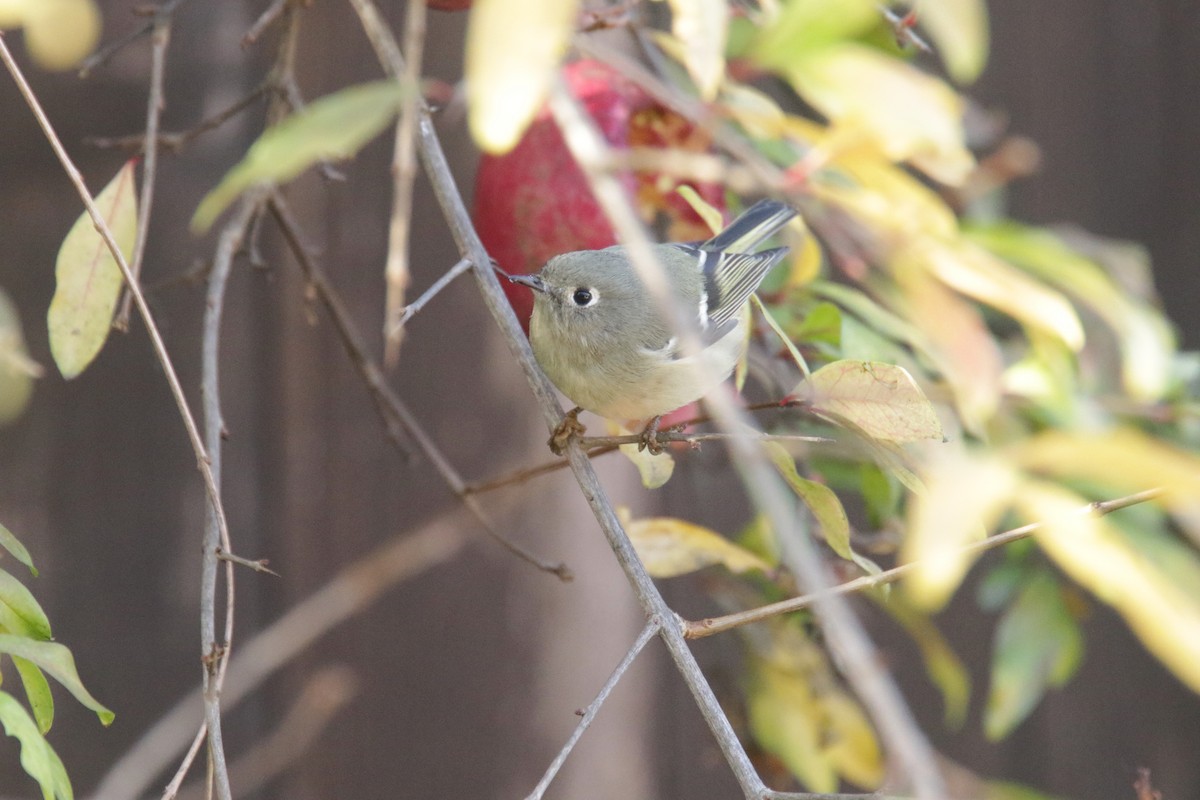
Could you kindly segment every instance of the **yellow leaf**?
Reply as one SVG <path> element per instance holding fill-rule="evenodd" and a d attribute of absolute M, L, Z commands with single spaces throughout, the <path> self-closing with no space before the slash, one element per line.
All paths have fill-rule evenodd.
<path fill-rule="evenodd" d="M 823 536 L 827 543 L 840 557 L 857 562 L 858 558 L 851 548 L 849 523 L 844 509 L 836 494 L 825 485 L 799 476 L 793 458 L 779 442 L 765 442 L 764 447 L 768 457 L 777 470 L 818 521 Z"/>
<path fill-rule="evenodd" d="M 644 487 L 648 489 L 660 488 L 672 477 L 675 462 L 669 453 L 663 452 L 657 455 L 651 454 L 648 449 L 639 450 L 638 444 L 625 444 L 619 446 L 619 451 L 637 468 Z M 614 421 L 606 420 L 606 429 L 609 436 L 620 436 L 629 435 L 630 431 Z"/>
<path fill-rule="evenodd" d="M 722 82 L 725 68 L 724 56 L 729 14 L 727 0 L 669 0 L 672 11 L 672 31 L 675 37 L 683 46 L 682 59 L 684 64 L 695 83 L 702 99 L 711 100 L 715 98 Z"/>
<path fill-rule="evenodd" d="M 1200 546 L 1200 457 L 1129 428 L 1119 428 L 1105 433 L 1046 432 L 1013 448 L 1012 456 L 1022 468 L 1067 481 L 1081 481 L 1110 488 L 1117 496 L 1159 487 L 1165 490 L 1161 501 L 1196 543 Z"/>
<path fill-rule="evenodd" d="M 48 70 L 66 70 L 74 67 L 91 53 L 99 39 L 102 25 L 101 14 L 93 0 L 38 0 L 26 5 L 24 16 L 25 43 L 30 55 L 39 66 Z"/>
<path fill-rule="evenodd" d="M 927 610 L 939 610 L 957 588 L 976 557 L 961 552 L 965 545 L 983 538 L 997 523 L 1011 502 L 1018 483 L 1018 474 L 1010 462 L 971 453 L 962 448 L 946 447 L 931 453 L 922 476 L 927 491 L 911 498 L 908 508 L 907 534 L 900 552 L 901 561 L 915 566 L 903 586 L 906 593 L 918 607 Z"/>
<path fill-rule="evenodd" d="M 879 786 L 884 777 L 884 767 L 880 749 L 874 731 L 861 707 L 843 691 L 832 691 L 821 697 L 821 706 L 827 725 L 824 741 L 824 753 L 839 774 L 846 780 L 859 786 L 873 788 Z"/>
<path fill-rule="evenodd" d="M 1078 513 L 1085 503 L 1083 498 L 1061 487 L 1044 482 L 1028 481 L 1016 494 L 1016 506 L 1025 519 L 1044 523 L 1035 535 L 1039 544 L 1069 576 L 1116 610 L 1148 649 L 1194 691 L 1200 692 L 1200 587 L 1192 583 L 1185 586 L 1170 579 L 1170 575 L 1150 560 L 1137 544 L 1104 518 Z M 1176 545 L 1174 557 L 1196 560 L 1195 552 Z M 1161 544 L 1170 543 L 1165 537 Z"/>
<path fill-rule="evenodd" d="M 989 39 L 987 10 L 983 0 L 938 0 L 931 3 L 922 3 L 919 10 L 918 19 L 920 26 L 929 34 L 941 56 L 948 72 L 958 83 L 973 83 L 983 70 L 988 57 Z"/>
<path fill-rule="evenodd" d="M 89 214 L 85 211 L 77 219 L 63 241 L 56 260 L 56 290 L 49 307 L 47 319 L 51 352 L 62 375 L 69 380 L 81 373 L 100 351 L 109 333 L 113 314 L 123 285 L 123 276 L 116 261 L 98 232 Z M 133 160 L 126 163 L 95 199 L 95 203 L 125 258 L 130 259 L 136 237 L 137 203 Z"/>
<path fill-rule="evenodd" d="M 759 745 L 780 759 L 791 773 L 808 788 L 817 792 L 828 793 L 837 790 L 837 777 L 834 767 L 820 749 L 821 732 L 815 698 L 806 681 L 795 673 L 766 662 L 754 661 L 750 670 L 747 711 L 750 728 Z"/>
<path fill-rule="evenodd" d="M 40 0 L 0 0 L 0 30 L 16 28 L 22 25 L 29 7 L 36 4 Z"/>
<path fill-rule="evenodd" d="M 943 438 L 942 428 L 932 405 L 907 371 L 898 366 L 877 362 L 844 360 L 829 364 L 815 372 L 794 390 L 794 395 L 807 401 L 815 412 L 836 420 L 847 419 L 868 435 L 885 441 L 904 442 Z"/>
<path fill-rule="evenodd" d="M 495 154 L 507 152 L 514 146 L 543 103 L 574 29 L 578 13 L 579 0 L 476 0 L 472 6 L 468 23 L 465 68 L 468 121 L 473 138 L 482 150 Z"/>
<path fill-rule="evenodd" d="M 963 104 L 961 98 L 945 83 L 905 63 L 862 45 L 845 43 L 824 47 L 790 63 L 784 70 L 793 87 L 838 129 L 874 140 L 890 160 L 908 162 L 939 182 L 949 185 L 960 185 L 974 167 L 974 160 L 965 145 L 962 124 Z"/>
<path fill-rule="evenodd" d="M 971 242 L 958 238 L 946 241 L 924 239 L 916 241 L 896 256 L 894 267 L 899 269 L 908 264 L 920 264 L 953 289 L 1012 317 L 1027 327 L 1054 335 L 1073 351 L 1081 349 L 1084 342 L 1083 327 L 1073 307 L 1061 294 L 1034 280 L 1012 266 Z"/>
<path fill-rule="evenodd" d="M 754 570 L 770 572 L 769 566 L 760 558 L 709 529 L 676 518 L 640 518 L 627 524 L 626 530 L 641 560 L 649 573 L 656 578 L 674 577 L 696 571 L 705 567 L 720 564 L 736 574 Z"/>
<path fill-rule="evenodd" d="M 204 233 L 235 198 L 248 188 L 262 182 L 286 182 L 319 161 L 349 158 L 385 128 L 397 114 L 404 90 L 396 81 L 385 80 L 345 88 L 318 100 L 264 132 L 251 146 L 244 157 L 200 203 L 191 222 L 193 232 Z"/>

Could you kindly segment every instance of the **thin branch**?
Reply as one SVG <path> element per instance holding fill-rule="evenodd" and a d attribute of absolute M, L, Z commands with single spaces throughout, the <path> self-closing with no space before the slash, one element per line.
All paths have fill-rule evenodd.
<path fill-rule="evenodd" d="M 414 316 L 421 311 L 430 300 L 442 291 L 452 282 L 471 268 L 471 262 L 464 258 L 459 261 L 436 281 L 414 302 L 405 306 L 395 324 L 396 328 L 403 327 Z"/>
<path fill-rule="evenodd" d="M 174 800 L 178 793 L 187 774 L 207 736 L 207 724 L 201 724 L 173 777 L 164 790 L 160 800 Z M 97 795 L 97 800 L 106 796 L 102 792 Z M 190 719 L 185 722 L 192 728 Z"/>
<path fill-rule="evenodd" d="M 897 566 L 874 575 L 867 575 L 829 588 L 822 591 L 723 616 L 684 623 L 685 635 L 691 639 L 706 637 L 742 626 L 806 608 L 828 597 L 844 595 L 891 583 L 924 565 L 924 561 L 914 561 Z M 954 555 L 967 556 L 979 554 L 1031 536 L 1046 525 L 1045 520 L 1024 525 L 967 545 L 955 551 Z M 1099 517 L 1130 506 L 1154 500 L 1162 496 L 1163 488 L 1154 488 L 1116 499 L 1091 503 L 1078 509 L 1076 513 L 1081 516 L 1089 515 Z"/>
<path fill-rule="evenodd" d="M 565 582 L 573 578 L 566 564 L 547 562 L 504 536 L 490 519 L 477 499 L 466 492 L 465 482 L 450 462 L 424 430 L 417 418 L 391 389 L 381 369 L 369 356 L 363 339 L 340 298 L 302 240 L 299 227 L 283 197 L 277 193 L 272 197 L 270 208 L 289 246 L 313 288 L 329 313 L 346 351 L 365 384 L 392 442 L 403 450 L 400 431 L 414 441 L 448 487 L 476 518 L 487 533 L 505 549 L 541 570 L 552 573 Z"/>
<path fill-rule="evenodd" d="M 658 431 L 656 438 L 659 443 L 688 443 L 694 445 L 707 441 L 727 441 L 735 438 L 756 441 L 796 441 L 812 443 L 827 443 L 833 440 L 825 437 L 795 434 L 771 434 L 759 431 L 751 431 L 743 433 L 714 432 L 692 433 L 676 430 Z M 583 437 L 579 439 L 580 444 L 591 456 L 593 449 L 609 448 L 629 444 L 641 444 L 643 440 L 642 434 L 627 434 L 629 435 Z"/>
<path fill-rule="evenodd" d="M 275 0 L 264 10 L 243 36 L 241 43 L 243 48 L 252 46 L 265 31 L 281 17 L 288 6 L 289 0 Z"/>
<path fill-rule="evenodd" d="M 158 153 L 158 135 L 162 112 L 165 104 L 164 90 L 166 54 L 170 41 L 172 17 L 160 12 L 155 17 L 153 24 L 151 70 L 147 106 L 142 188 L 139 204 L 135 243 L 131 265 L 131 272 L 135 281 L 140 280 L 148 234 L 157 173 Z M 120 309 L 112 325 L 123 332 L 128 329 L 132 298 L 128 287 L 124 292 Z"/>
<path fill-rule="evenodd" d="M 650 639 L 659 633 L 659 626 L 651 622 L 646 625 L 622 660 L 614 670 L 597 695 L 581 716 L 580 721 L 533 791 L 527 796 L 526 800 L 541 800 L 549 786 L 583 734 L 595 718 L 600 709 L 619 681 L 628 670 Z"/>
<path fill-rule="evenodd" d="M 159 6 L 150 22 L 126 34 L 101 48 L 84 60 L 80 66 L 79 74 L 80 78 L 87 78 L 93 70 L 107 62 L 125 47 L 144 36 L 153 32 L 160 18 L 169 18 L 184 0 L 168 0 Z"/>
<path fill-rule="evenodd" d="M 2 32 L 0 32 L 0 57 L 36 118 L 68 177 L 75 187 L 100 235 L 116 262 L 132 294 L 136 305 L 145 325 L 158 361 L 162 368 L 181 417 L 204 483 L 209 503 L 213 510 L 223 538 L 228 539 L 228 531 L 218 488 L 209 464 L 208 454 L 157 325 L 141 290 L 134 279 L 129 265 L 75 165 L 67 153 L 44 111 L 8 49 Z"/>
<path fill-rule="evenodd" d="M 386 295 L 384 333 L 385 341 L 384 364 L 393 369 L 398 362 L 403 330 L 400 320 L 411 275 L 409 244 L 412 219 L 412 197 L 417 165 L 415 146 L 418 107 L 420 103 L 420 75 L 426 28 L 426 0 L 407 0 L 405 37 L 406 67 L 399 81 L 404 90 L 401 112 L 396 127 L 392 168 L 393 184 L 393 205 L 389 225 L 388 248 L 385 267 Z"/>
<path fill-rule="evenodd" d="M 202 553 L 201 591 L 201 652 L 215 654 L 218 663 L 206 663 L 203 686 L 210 761 L 213 765 L 217 798 L 231 800 L 232 796 L 223 744 L 220 713 L 221 675 L 228 660 L 233 636 L 234 586 L 233 563 L 226 561 L 226 589 L 224 640 L 218 644 L 215 622 L 219 551 L 233 552 L 227 533 L 223 534 L 211 511 L 207 516 Z M 220 405 L 219 378 L 219 356 L 220 330 L 226 286 L 235 256 L 240 249 L 253 218 L 260 213 L 267 196 L 265 189 L 256 189 L 244 195 L 235 214 L 221 231 L 209 280 L 202 338 L 202 394 L 207 445 L 214 481 L 220 482 L 222 458 L 222 439 L 226 433 Z"/>
<path fill-rule="evenodd" d="M 226 710 L 233 708 L 266 680 L 327 634 L 377 601 L 386 590 L 425 573 L 457 556 L 467 543 L 468 516 L 457 512 L 436 518 L 416 530 L 396 536 L 348 566 L 273 623 L 241 644 L 233 658 L 221 699 Z M 201 691 L 193 690 L 143 734 L 136 743 L 109 770 L 92 795 L 92 800 L 122 800 L 145 796 L 146 788 L 194 735 L 196 717 L 202 705 Z"/>
<path fill-rule="evenodd" d="M 222 548 L 218 547 L 216 554 L 217 558 L 235 564 L 248 568 L 256 572 L 264 573 L 279 577 L 279 574 L 269 568 L 267 559 L 256 559 L 254 560 L 241 557 L 231 553 L 225 552 Z"/>
<path fill-rule="evenodd" d="M 178 153 L 194 140 L 205 133 L 216 129 L 249 107 L 266 93 L 273 90 L 269 83 L 264 83 L 239 100 L 187 130 L 173 133 L 160 133 L 157 138 L 159 145 L 173 153 Z M 118 148 L 141 151 L 146 146 L 147 134 L 141 133 L 132 135 L 119 137 L 89 137 L 84 140 L 87 144 L 100 148 Z"/>

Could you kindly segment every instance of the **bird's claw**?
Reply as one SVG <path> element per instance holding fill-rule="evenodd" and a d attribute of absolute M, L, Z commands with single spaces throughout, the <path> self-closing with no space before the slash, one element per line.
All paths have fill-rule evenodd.
<path fill-rule="evenodd" d="M 661 420 L 661 416 L 653 418 L 645 427 L 638 443 L 638 451 L 647 451 L 652 455 L 659 455 L 664 451 L 664 447 L 658 440 L 659 427 Z"/>

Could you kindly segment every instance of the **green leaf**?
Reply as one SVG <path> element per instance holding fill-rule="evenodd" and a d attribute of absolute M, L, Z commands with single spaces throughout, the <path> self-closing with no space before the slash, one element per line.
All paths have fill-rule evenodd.
<path fill-rule="evenodd" d="M 0 569 L 0 631 L 39 640 L 48 640 L 52 638 L 50 624 L 44 612 L 30 591 L 7 571 Z"/>
<path fill-rule="evenodd" d="M 41 366 L 29 356 L 20 322 L 18 310 L 6 293 L 0 290 L 0 426 L 17 418 L 26 407 L 33 391 L 33 381 L 42 374 Z"/>
<path fill-rule="evenodd" d="M 837 555 L 857 564 L 869 573 L 879 572 L 878 566 L 854 552 L 850 543 L 850 527 L 844 508 L 838 497 L 828 486 L 805 478 L 799 475 L 793 458 L 779 442 L 765 442 L 764 446 L 768 457 L 781 475 L 813 515 L 817 521 L 826 542 Z"/>
<path fill-rule="evenodd" d="M 73 379 L 87 367 L 103 347 L 111 327 L 112 318 L 123 284 L 123 276 L 115 259 L 97 230 L 86 210 L 77 219 L 64 239 L 56 260 L 56 287 L 47 315 L 50 346 L 53 357 L 64 378 Z M 95 199 L 95 204 L 127 261 L 131 256 L 136 236 L 137 204 L 133 160 L 124 166 Z"/>
<path fill-rule="evenodd" d="M 12 656 L 24 658 L 41 668 L 66 688 L 82 704 L 96 713 L 103 725 L 109 725 L 116 715 L 97 701 L 83 685 L 78 675 L 73 658 L 68 648 L 60 644 L 52 642 L 40 642 L 8 634 L 0 634 L 0 653 L 7 653 Z"/>
<path fill-rule="evenodd" d="M 13 695 L 0 691 L 0 723 L 8 735 L 18 740 L 21 745 L 21 764 L 25 771 L 39 783 L 45 800 L 72 800 L 73 792 L 64 766 L 48 742 L 39 731 L 37 725 Z"/>
<path fill-rule="evenodd" d="M 346 159 L 352 156 L 386 127 L 398 112 L 405 89 L 396 81 L 384 80 L 346 88 L 318 100 L 264 132 L 249 149 L 245 156 L 201 202 L 191 222 L 193 232 L 204 233 L 235 198 L 250 187 L 263 182 L 280 183 L 290 180 L 312 165 L 321 161 Z"/>
<path fill-rule="evenodd" d="M 32 709 L 40 731 L 43 735 L 51 729 L 54 716 L 54 700 L 47 680 L 43 672 L 34 664 L 25 659 L 14 655 L 13 661 L 22 680 L 29 703 Z"/>
<path fill-rule="evenodd" d="M 833 421 L 847 420 L 867 435 L 887 442 L 904 442 L 943 438 L 942 428 L 932 405 L 907 371 L 900 367 L 886 363 L 844 360 L 827 365 L 816 371 L 798 386 L 793 394 L 808 401 L 813 411 Z"/>
<path fill-rule="evenodd" d="M 1025 583 L 1015 601 L 1003 617 L 997 629 L 992 662 L 992 682 L 985 712 L 984 726 L 987 737 L 994 741 L 1005 737 L 1028 716 L 1048 688 L 1061 686 L 1075 673 L 1083 655 L 1083 637 L 1076 621 L 1067 608 L 1058 581 L 1048 572 L 1040 571 Z"/>
<path fill-rule="evenodd" d="M 560 60 L 566 51 L 577 20 L 579 4 L 576 0 L 525 0 L 519 4 L 506 0 L 476 0 L 472 5 L 467 30 L 465 72 L 469 127 L 475 141 L 483 151 L 495 154 L 507 152 L 515 145 L 545 100 Z"/>
<path fill-rule="evenodd" d="M 6 550 L 29 569 L 34 577 L 37 577 L 38 572 L 34 566 L 28 551 L 15 535 L 0 523 L 0 547 Z"/>
<path fill-rule="evenodd" d="M 879 21 L 880 16 L 877 3 L 872 0 L 790 0 L 784 6 L 778 17 L 762 29 L 756 42 L 746 52 L 761 64 L 778 69 L 785 69 L 806 53 L 865 32 Z"/>

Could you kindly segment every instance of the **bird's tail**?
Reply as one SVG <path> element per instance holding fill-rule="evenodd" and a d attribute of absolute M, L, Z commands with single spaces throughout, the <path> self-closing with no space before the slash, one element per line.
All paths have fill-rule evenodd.
<path fill-rule="evenodd" d="M 701 250 L 713 252 L 743 253 L 751 251 L 777 232 L 798 213 L 796 209 L 784 203 L 771 199 L 763 199 L 747 209 L 723 230 L 711 239 L 699 246 Z"/>

